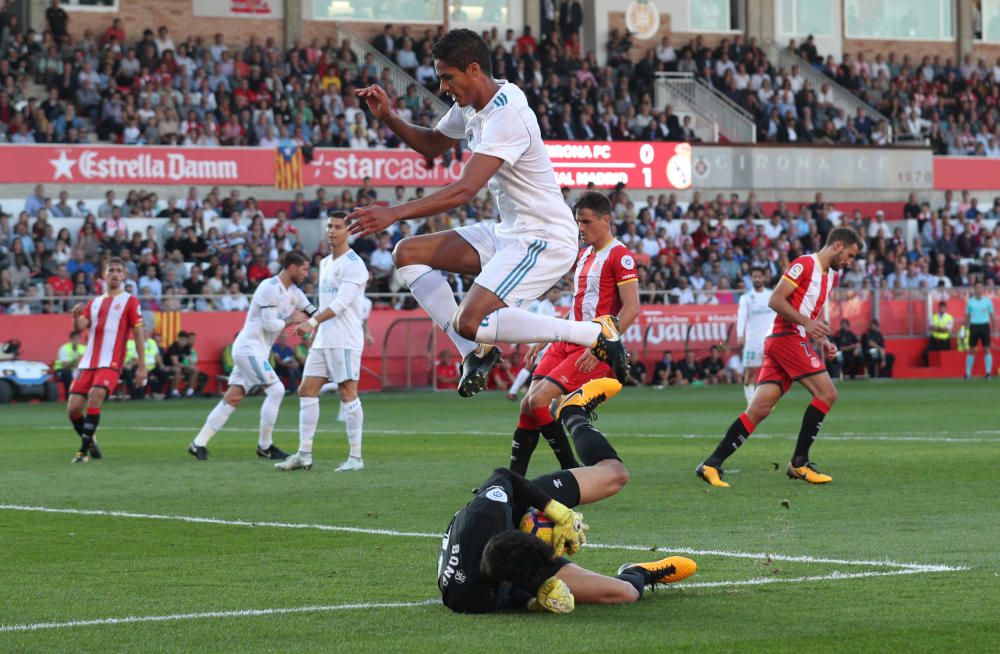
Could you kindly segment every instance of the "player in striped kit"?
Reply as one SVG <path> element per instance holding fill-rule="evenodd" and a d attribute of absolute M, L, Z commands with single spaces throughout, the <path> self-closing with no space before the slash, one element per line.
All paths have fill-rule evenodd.
<path fill-rule="evenodd" d="M 614 236 L 612 229 L 611 207 L 608 198 L 601 193 L 589 192 L 582 195 L 575 206 L 579 234 L 584 247 L 579 254 L 574 274 L 574 301 L 567 320 L 586 321 L 600 315 L 616 315 L 623 333 L 638 315 L 640 306 L 635 259 L 631 251 Z M 535 368 L 529 390 L 521 404 L 521 412 L 512 445 L 510 469 L 525 475 L 531 455 L 540 436 L 544 436 L 556 455 L 561 467 L 570 468 L 578 466 L 561 423 L 554 419 L 549 409 L 550 403 L 559 396 L 574 392 L 590 380 L 615 376 L 610 366 L 599 360 L 586 346 L 560 342 L 549 346 Z"/>
<path fill-rule="evenodd" d="M 736 324 L 738 343 L 742 348 L 742 356 L 744 368 L 744 390 L 748 406 L 752 399 L 757 381 L 757 377 L 762 363 L 765 337 L 771 330 L 775 314 L 769 305 L 772 291 L 765 287 L 765 271 L 761 268 L 754 268 L 751 273 L 752 290 L 746 292 L 740 297 Z"/>
<path fill-rule="evenodd" d="M 747 410 L 734 421 L 713 453 L 696 468 L 696 474 L 711 486 L 726 488 L 730 485 L 722 480 L 722 463 L 740 447 L 796 380 L 814 396 L 805 412 L 793 456 L 786 468 L 788 477 L 815 484 L 828 483 L 833 478 L 817 471 L 809 461 L 809 450 L 837 396 L 837 392 L 823 362 L 835 356 L 837 349 L 829 340 L 829 326 L 821 317 L 829 293 L 836 287 L 838 276 L 834 271 L 848 269 L 862 248 L 863 240 L 851 227 L 837 227 L 830 232 L 823 248 L 818 253 L 797 257 L 785 272 L 772 294 L 769 305 L 776 313 L 772 331 L 765 341 L 763 363 L 757 381 L 757 387 Z M 821 347 L 822 356 L 813 349 L 813 341 Z"/>
<path fill-rule="evenodd" d="M 117 386 L 125 358 L 130 332 L 137 343 L 145 343 L 139 299 L 123 290 L 126 275 L 124 262 L 118 258 L 109 258 L 102 264 L 107 291 L 84 304 L 78 304 L 72 308 L 74 330 L 88 330 L 87 347 L 77 367 L 77 375 L 70 387 L 67 405 L 69 419 L 81 440 L 81 447 L 71 461 L 76 463 L 103 458 L 97 443 L 96 434 L 103 402 Z M 145 361 L 140 358 L 134 381 L 140 387 L 145 385 L 148 373 Z"/>
<path fill-rule="evenodd" d="M 336 468 L 336 472 L 359 471 L 364 468 L 362 453 L 363 409 L 358 393 L 362 353 L 365 341 L 364 290 L 370 275 L 363 261 L 349 246 L 346 212 L 333 212 L 328 220 L 326 233 L 331 253 L 321 261 L 319 276 L 319 302 L 322 310 L 295 328 L 301 336 L 316 330 L 303 371 L 303 379 L 298 391 L 300 402 L 299 427 L 299 448 L 297 452 L 275 466 L 277 470 L 287 471 L 299 469 L 307 470 L 312 467 L 312 445 L 320 414 L 319 395 L 325 383 L 335 382 L 340 396 L 340 411 L 344 418 L 350 451 L 348 459 Z"/>
<path fill-rule="evenodd" d="M 232 349 L 234 367 L 228 381 L 229 386 L 223 398 L 211 411 L 202 428 L 188 447 L 188 453 L 200 460 L 206 460 L 208 455 L 207 446 L 212 437 L 221 429 L 249 391 L 257 387 L 263 387 L 265 398 L 261 406 L 259 436 L 256 452 L 258 457 L 269 459 L 285 459 L 288 455 L 273 443 L 272 435 L 285 391 L 283 384 L 268 362 L 272 345 L 286 327 L 303 322 L 317 311 L 298 286 L 309 276 L 309 259 L 299 251 L 290 251 L 283 256 L 281 273 L 261 282 L 255 291 L 243 327 L 237 336 Z"/>

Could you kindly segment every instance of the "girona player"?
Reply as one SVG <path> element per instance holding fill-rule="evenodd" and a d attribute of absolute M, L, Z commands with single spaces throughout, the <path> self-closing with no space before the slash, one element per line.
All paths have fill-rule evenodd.
<path fill-rule="evenodd" d="M 139 300 L 124 290 L 123 284 L 126 278 L 125 265 L 121 259 L 112 257 L 103 263 L 106 292 L 83 304 L 77 304 L 72 308 L 74 329 L 81 331 L 88 330 L 87 347 L 78 365 L 77 376 L 70 387 L 67 405 L 69 419 L 82 441 L 80 449 L 71 461 L 76 463 L 103 458 L 95 437 L 103 402 L 117 386 L 125 357 L 130 328 L 136 343 L 145 343 Z M 146 383 L 147 371 L 144 359 L 139 357 L 135 380 L 136 385 L 141 387 Z"/>
<path fill-rule="evenodd" d="M 837 227 L 830 232 L 823 248 L 818 253 L 797 257 L 785 272 L 772 294 L 768 306 L 777 313 L 772 331 L 765 341 L 763 362 L 757 381 L 757 387 L 747 410 L 734 421 L 715 450 L 696 470 L 696 474 L 712 486 L 725 488 L 730 485 L 721 480 L 723 461 L 735 452 L 766 417 L 794 381 L 799 381 L 814 397 L 805 412 L 793 456 L 786 468 L 786 475 L 818 485 L 832 481 L 830 476 L 818 472 L 809 461 L 809 449 L 838 395 L 820 355 L 814 350 L 812 340 L 820 346 L 825 357 L 833 358 L 837 348 L 828 340 L 829 326 L 820 317 L 830 292 L 838 284 L 836 271 L 849 268 L 862 247 L 861 236 L 850 227 Z"/>
<path fill-rule="evenodd" d="M 586 192 L 575 205 L 575 216 L 581 240 L 584 246 L 579 255 L 574 273 L 574 303 L 567 319 L 577 321 L 589 321 L 600 315 L 616 315 L 623 333 L 639 314 L 639 297 L 635 259 L 631 251 L 613 235 L 610 202 L 606 196 L 595 192 Z M 513 438 L 510 468 L 523 475 L 540 435 L 544 435 L 563 469 L 578 467 L 562 425 L 553 419 L 549 409 L 550 402 L 561 395 L 571 393 L 591 380 L 615 376 L 610 366 L 597 358 L 587 346 L 563 342 L 550 344 L 533 371 L 531 387 L 521 403 L 520 419 Z M 544 345 L 534 345 L 527 356 L 532 359 Z"/>

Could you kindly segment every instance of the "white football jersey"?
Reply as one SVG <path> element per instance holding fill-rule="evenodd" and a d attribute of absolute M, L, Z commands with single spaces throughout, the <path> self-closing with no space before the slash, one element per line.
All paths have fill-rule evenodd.
<path fill-rule="evenodd" d="M 263 324 L 261 313 L 264 308 L 276 308 L 278 318 L 285 320 L 296 310 L 304 310 L 312 305 L 302 291 L 293 284 L 286 288 L 278 275 L 262 281 L 254 293 L 242 328 L 233 345 L 234 352 L 268 352 L 283 329 L 273 331 L 267 330 Z"/>
<path fill-rule="evenodd" d="M 319 285 L 319 306 L 322 311 L 349 288 L 355 293 L 355 299 L 333 317 L 318 326 L 312 348 L 343 348 L 362 351 L 364 344 L 363 323 L 367 316 L 365 315 L 364 292 L 369 276 L 367 268 L 360 257 L 351 250 L 338 257 L 329 254 L 320 262 Z"/>
<path fill-rule="evenodd" d="M 764 340 L 771 330 L 774 318 L 776 314 L 768 305 L 772 293 L 772 289 L 764 288 L 760 292 L 750 289 L 740 297 L 738 310 L 737 325 L 737 336 L 745 336 L 745 342 L 758 351 L 762 350 Z"/>
<path fill-rule="evenodd" d="M 501 220 L 496 235 L 506 238 L 537 238 L 558 243 L 574 249 L 578 248 L 578 229 L 571 210 L 564 201 L 534 113 L 522 91 L 516 85 L 503 80 L 495 80 L 500 88 L 486 106 L 478 113 L 473 106 L 460 107 L 456 102 L 437 124 L 436 129 L 450 138 L 467 140 L 470 151 L 503 159 L 504 163 L 488 183 L 488 189 L 496 199 Z"/>

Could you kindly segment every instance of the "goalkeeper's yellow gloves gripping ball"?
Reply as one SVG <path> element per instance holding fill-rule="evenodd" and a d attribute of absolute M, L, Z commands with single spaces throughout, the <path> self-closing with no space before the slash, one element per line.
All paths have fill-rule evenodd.
<path fill-rule="evenodd" d="M 556 557 L 575 554 L 586 541 L 586 533 L 589 527 L 584 521 L 582 514 L 571 509 L 555 500 L 551 500 L 544 508 L 544 514 L 554 521 L 552 544 Z"/>

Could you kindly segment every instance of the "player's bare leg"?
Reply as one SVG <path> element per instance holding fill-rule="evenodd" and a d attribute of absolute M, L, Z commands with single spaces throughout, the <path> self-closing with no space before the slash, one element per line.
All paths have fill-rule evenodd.
<path fill-rule="evenodd" d="M 524 476 L 532 454 L 540 436 L 544 436 L 559 461 L 560 467 L 564 469 L 575 468 L 579 466 L 562 425 L 552 416 L 549 407 L 553 400 L 563 394 L 563 389 L 546 379 L 536 379 L 532 383 L 527 394 L 522 400 L 518 425 L 513 438 L 510 468 Z"/>
<path fill-rule="evenodd" d="M 813 395 L 813 400 L 806 409 L 792 458 L 786 469 L 787 475 L 793 479 L 799 479 L 816 484 L 829 483 L 833 478 L 817 471 L 809 461 L 809 450 L 821 427 L 826 416 L 837 399 L 837 390 L 828 373 L 823 373 L 803 378 L 798 381 Z"/>
<path fill-rule="evenodd" d="M 573 595 L 575 602 L 587 604 L 615 604 L 632 603 L 640 599 L 645 587 L 681 581 L 694 573 L 698 567 L 693 560 L 678 556 L 672 556 L 654 562 L 622 565 L 616 577 L 600 574 L 571 563 L 562 567 L 555 576 L 566 583 Z"/>
<path fill-rule="evenodd" d="M 338 472 L 363 470 L 364 466 L 362 455 L 362 438 L 364 413 L 357 389 L 359 382 L 352 380 L 347 380 L 340 383 L 338 387 L 341 402 L 340 409 L 344 416 L 350 452 L 347 460 L 334 470 Z"/>
<path fill-rule="evenodd" d="M 207 446 L 212 437 L 223 428 L 230 416 L 240 404 L 246 395 L 245 389 L 239 385 L 230 385 L 220 402 L 215 406 L 208 416 L 203 426 L 193 441 L 189 445 L 187 452 L 199 460 L 206 460 L 208 455 Z"/>
<path fill-rule="evenodd" d="M 307 470 L 312 468 L 312 451 L 313 441 L 319 418 L 319 395 L 324 384 L 330 381 L 325 377 L 305 376 L 297 391 L 300 403 L 299 422 L 299 446 L 298 451 L 280 463 L 275 464 L 276 469 L 286 471 L 301 469 Z"/>
<path fill-rule="evenodd" d="M 721 479 L 723 473 L 721 464 L 740 447 L 752 433 L 758 424 L 768 416 L 783 394 L 782 388 L 778 384 L 766 382 L 757 386 L 748 408 L 730 426 L 713 453 L 696 468 L 696 474 L 713 487 L 726 488 L 730 485 Z"/>

